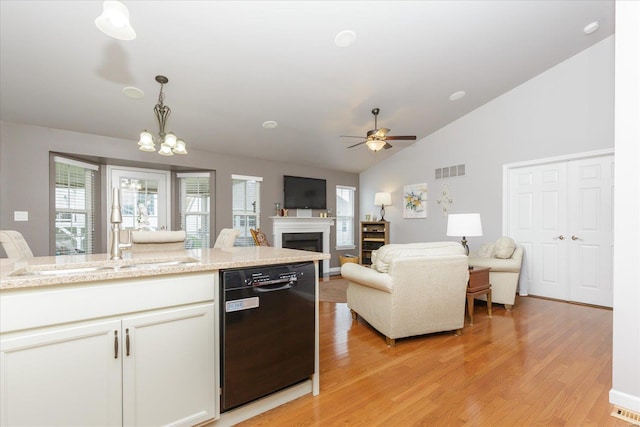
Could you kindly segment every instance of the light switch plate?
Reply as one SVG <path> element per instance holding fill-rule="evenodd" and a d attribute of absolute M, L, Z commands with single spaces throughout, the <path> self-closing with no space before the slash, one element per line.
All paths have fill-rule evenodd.
<path fill-rule="evenodd" d="M 18 222 L 21 221 L 28 221 L 28 211 L 14 211 L 14 221 Z"/>

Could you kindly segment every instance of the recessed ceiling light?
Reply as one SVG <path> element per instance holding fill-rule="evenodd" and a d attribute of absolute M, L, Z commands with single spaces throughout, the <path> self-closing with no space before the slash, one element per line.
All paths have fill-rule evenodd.
<path fill-rule="evenodd" d="M 134 99 L 140 99 L 144 97 L 144 92 L 140 89 L 136 87 L 126 87 L 121 91 L 128 97 Z"/>
<path fill-rule="evenodd" d="M 456 101 L 462 99 L 466 94 L 466 92 L 464 91 L 458 91 L 450 95 L 449 99 L 452 101 Z"/>
<path fill-rule="evenodd" d="M 276 127 L 277 127 L 278 123 L 275 121 L 265 121 L 262 125 L 263 128 L 268 129 L 272 129 Z"/>
<path fill-rule="evenodd" d="M 336 46 L 341 47 L 347 47 L 351 45 L 355 42 L 356 38 L 356 33 L 351 30 L 343 30 L 337 34 L 334 40 Z"/>
<path fill-rule="evenodd" d="M 599 22 L 597 21 L 595 21 L 585 26 L 583 30 L 585 34 L 587 34 L 588 35 L 593 33 L 599 29 Z"/>

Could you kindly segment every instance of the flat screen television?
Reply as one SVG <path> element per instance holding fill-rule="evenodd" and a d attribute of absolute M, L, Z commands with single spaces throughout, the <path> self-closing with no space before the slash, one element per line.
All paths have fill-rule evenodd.
<path fill-rule="evenodd" d="M 284 208 L 289 209 L 326 209 L 326 179 L 309 178 L 284 175 Z"/>

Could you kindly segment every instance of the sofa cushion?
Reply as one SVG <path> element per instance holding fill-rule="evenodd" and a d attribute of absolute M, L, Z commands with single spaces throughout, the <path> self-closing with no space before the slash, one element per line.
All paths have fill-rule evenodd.
<path fill-rule="evenodd" d="M 508 237 L 503 236 L 496 241 L 494 248 L 494 257 L 502 259 L 508 259 L 512 257 L 514 250 L 515 252 L 516 245 L 514 240 Z"/>
<path fill-rule="evenodd" d="M 458 242 L 428 242 L 425 243 L 389 244 L 381 247 L 377 250 L 372 252 L 372 268 L 379 272 L 389 272 L 389 265 L 394 259 L 399 257 L 406 258 L 412 258 L 439 255 L 451 255 L 464 254 L 464 249 Z"/>
<path fill-rule="evenodd" d="M 482 244 L 478 250 L 477 255 L 480 258 L 492 258 L 494 253 L 495 243 L 493 242 L 488 242 L 490 243 L 486 243 Z"/>

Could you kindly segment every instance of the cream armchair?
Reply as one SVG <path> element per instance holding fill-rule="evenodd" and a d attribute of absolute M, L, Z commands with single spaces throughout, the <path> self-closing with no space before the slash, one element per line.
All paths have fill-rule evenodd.
<path fill-rule="evenodd" d="M 491 268 L 489 275 L 492 291 L 492 303 L 504 304 L 506 311 L 512 310 L 515 300 L 524 252 L 522 247 L 518 247 L 514 241 L 508 237 L 502 237 L 494 242 L 484 243 L 478 251 L 470 253 L 469 258 L 469 265 L 475 267 L 487 267 Z M 486 300 L 486 296 L 479 296 L 478 299 Z"/>
<path fill-rule="evenodd" d="M 385 245 L 372 254 L 372 268 L 353 263 L 345 263 L 341 268 L 341 275 L 349 281 L 347 292 L 347 303 L 352 312 L 353 320 L 359 315 L 373 327 L 385 336 L 388 345 L 395 346 L 395 339 L 443 331 L 455 331 L 459 335 L 464 325 L 466 290 L 469 275 L 468 270 L 467 257 L 461 245 L 456 242 L 435 242 L 398 245 Z"/>

